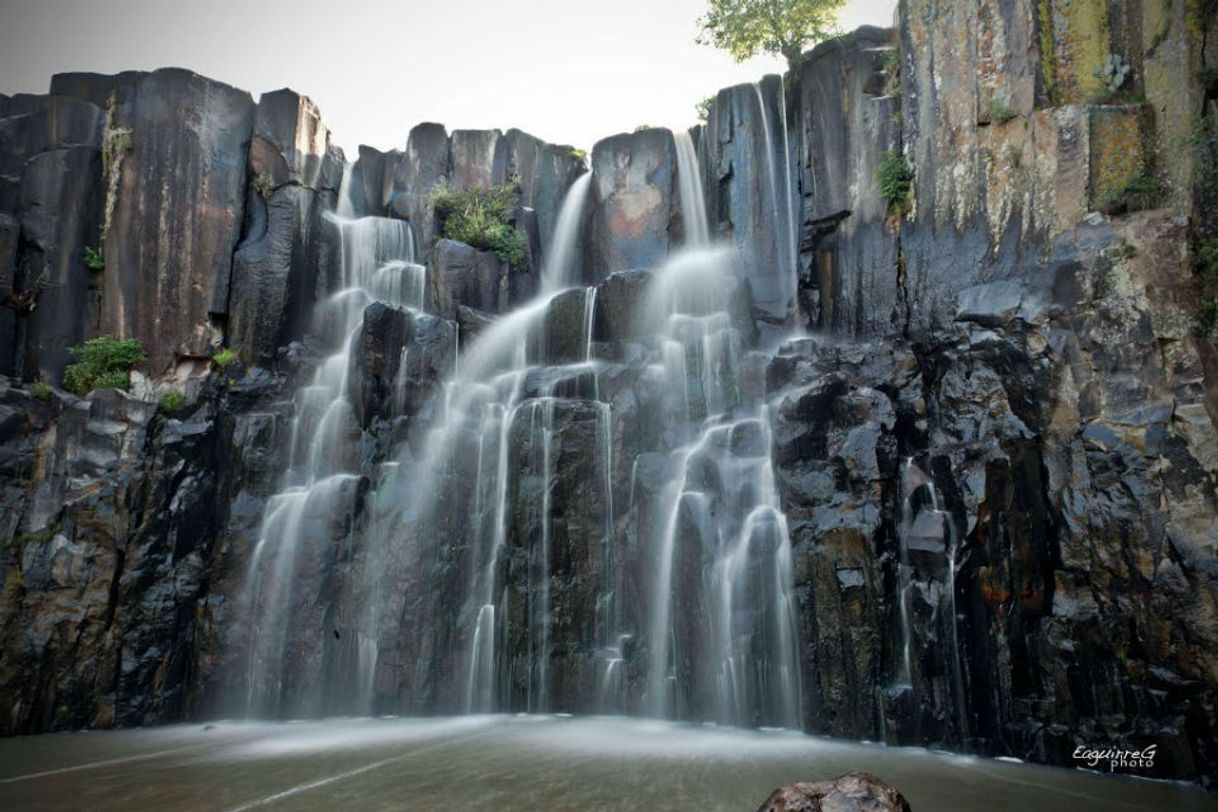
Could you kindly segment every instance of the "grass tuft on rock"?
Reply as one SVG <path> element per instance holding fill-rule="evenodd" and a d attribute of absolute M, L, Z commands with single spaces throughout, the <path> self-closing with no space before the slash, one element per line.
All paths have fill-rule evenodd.
<path fill-rule="evenodd" d="M 907 204 L 912 190 L 913 174 L 913 169 L 900 152 L 893 150 L 885 152 L 878 169 L 877 178 L 881 195 L 891 207 L 901 209 Z"/>
<path fill-rule="evenodd" d="M 224 348 L 215 354 L 212 358 L 213 364 L 219 369 L 224 369 L 236 362 L 238 359 L 238 354 L 233 348 Z"/>
<path fill-rule="evenodd" d="M 175 389 L 171 389 L 162 396 L 159 403 L 160 409 L 163 413 L 170 414 L 174 413 L 181 409 L 185 403 L 186 399 L 182 392 Z"/>

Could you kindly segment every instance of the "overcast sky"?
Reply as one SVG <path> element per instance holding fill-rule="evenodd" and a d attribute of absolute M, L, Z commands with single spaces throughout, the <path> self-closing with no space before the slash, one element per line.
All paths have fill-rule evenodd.
<path fill-rule="evenodd" d="M 410 127 L 422 121 L 437 121 L 453 128 L 519 127 L 548 141 L 588 148 L 599 138 L 640 125 L 687 126 L 694 121 L 693 104 L 718 89 L 781 69 L 781 61 L 762 57 L 737 65 L 724 53 L 694 43 L 696 18 L 705 10 L 705 0 L 297 0 L 207 0 L 187 3 L 157 0 L 0 0 L 0 93 L 46 92 L 51 74 L 64 71 L 112 72 L 178 65 L 258 94 L 287 86 L 315 99 L 337 143 L 349 151 L 362 142 L 383 149 L 403 146 Z M 895 0 L 852 0 L 841 21 L 844 31 L 863 24 L 891 25 Z"/>

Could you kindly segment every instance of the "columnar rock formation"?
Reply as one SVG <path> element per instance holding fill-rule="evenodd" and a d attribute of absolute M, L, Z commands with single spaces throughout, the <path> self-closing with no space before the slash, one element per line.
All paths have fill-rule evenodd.
<path fill-rule="evenodd" d="M 165 722 L 220 713 L 456 712 L 480 709 L 656 713 L 750 724 L 795 723 L 809 731 L 1069 764 L 1076 743 L 1157 744 L 1156 775 L 1203 779 L 1218 766 L 1217 360 L 1213 332 L 1200 329 L 1189 242 L 1212 220 L 1198 206 L 1214 197 L 1191 133 L 1214 123 L 1218 21 L 1199 4 L 904 0 L 897 30 L 866 28 L 813 50 L 791 74 L 720 91 L 705 123 L 683 134 L 657 129 L 605 138 L 584 157 L 521 132 L 415 126 L 400 152 L 361 148 L 351 161 L 332 145 L 316 105 L 288 89 L 251 97 L 183 70 L 54 77 L 49 95 L 0 98 L 0 447 L 0 568 L 0 729 L 6 733 Z M 430 193 L 488 186 L 519 180 L 512 226 L 526 237 L 531 274 L 437 232 Z M 664 326 L 657 356 L 652 290 L 689 269 L 674 254 L 697 241 L 699 206 L 735 274 L 714 283 L 715 303 Z M 60 382 L 71 345 L 102 333 L 137 338 L 150 354 L 128 393 L 102 389 L 82 398 L 29 385 Z M 539 294 L 568 191 L 589 170 L 586 198 L 569 207 L 575 289 Z M 707 354 L 682 415 L 674 416 L 670 352 L 695 331 Z M 286 594 L 255 588 L 278 536 L 295 538 Z M 886 200 L 877 177 L 897 163 L 909 169 L 909 198 Z M 691 144 L 705 199 L 691 201 L 681 171 Z M 789 577 L 792 628 L 784 627 L 782 585 L 758 561 Z M 1111 55 L 1130 71 L 1114 90 L 1101 75 Z M 744 539 L 741 550 L 713 550 L 711 531 Z M 271 631 L 250 617 L 286 618 L 268 660 Z M 185 393 L 185 407 L 157 408 L 169 388 Z M 667 566 L 666 598 L 653 588 L 657 560 Z M 795 675 L 785 665 L 784 629 L 794 639 Z M 748 673 L 713 668 L 744 659 L 759 664 Z M 240 359 L 224 367 L 211 359 L 224 346 Z M 698 443 L 682 434 L 709 416 Z"/>

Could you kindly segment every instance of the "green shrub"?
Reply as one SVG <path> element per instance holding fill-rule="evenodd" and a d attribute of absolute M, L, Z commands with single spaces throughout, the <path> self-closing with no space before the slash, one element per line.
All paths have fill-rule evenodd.
<path fill-rule="evenodd" d="M 699 121 L 707 123 L 712 106 L 716 99 L 716 95 L 710 95 L 698 102 L 695 106 L 695 110 Z"/>
<path fill-rule="evenodd" d="M 1203 336 L 1209 336 L 1218 322 L 1218 300 L 1210 297 L 1202 298 L 1197 318 L 1200 330 Z"/>
<path fill-rule="evenodd" d="M 635 133 L 645 132 L 654 129 L 653 125 L 645 124 L 639 124 L 634 130 Z"/>
<path fill-rule="evenodd" d="M 586 150 L 577 148 L 571 148 L 571 157 L 578 161 L 585 162 L 587 158 L 588 154 Z"/>
<path fill-rule="evenodd" d="M 901 69 L 902 59 L 900 50 L 896 48 L 889 49 L 884 57 L 883 69 L 885 81 L 882 95 L 894 97 L 901 97 Z"/>
<path fill-rule="evenodd" d="M 53 394 L 53 388 L 42 379 L 39 379 L 30 385 L 30 391 L 33 397 L 41 401 L 45 402 L 50 400 Z"/>
<path fill-rule="evenodd" d="M 101 249 L 93 247 L 86 247 L 84 250 L 84 260 L 87 268 L 91 270 L 98 271 L 103 270 L 105 266 L 104 257 Z"/>
<path fill-rule="evenodd" d="M 238 355 L 236 351 L 231 348 L 224 348 L 217 353 L 212 357 L 212 361 L 218 369 L 223 369 L 229 366 L 238 360 Z"/>
<path fill-rule="evenodd" d="M 440 232 L 445 238 L 465 243 L 481 251 L 492 251 L 515 272 L 525 273 L 529 271 L 525 237 L 512 226 L 519 186 L 518 181 L 514 180 L 486 189 L 472 189 L 456 192 L 441 184 L 433 191 L 431 198 Z"/>
<path fill-rule="evenodd" d="M 38 530 L 19 534 L 14 537 L 12 541 L 13 546 L 21 546 L 27 543 L 38 543 L 40 544 L 48 542 L 52 539 L 57 531 L 55 523 L 44 527 Z"/>
<path fill-rule="evenodd" d="M 1016 117 L 1015 111 L 1011 108 L 1007 99 L 1004 96 L 996 95 L 989 99 L 988 106 L 991 123 L 1003 124 Z"/>
<path fill-rule="evenodd" d="M 185 404 L 185 396 L 179 391 L 175 389 L 171 389 L 162 396 L 159 403 L 160 408 L 162 412 L 169 414 L 176 412 Z"/>
<path fill-rule="evenodd" d="M 899 151 L 887 151 L 881 161 L 878 171 L 878 181 L 882 197 L 892 206 L 902 207 L 907 202 L 912 189 L 913 169 Z"/>
<path fill-rule="evenodd" d="M 68 349 L 75 362 L 67 367 L 64 374 L 64 387 L 82 397 L 94 389 L 105 388 L 126 389 L 129 383 L 129 370 L 146 359 L 147 355 L 136 339 L 119 339 L 113 336 L 100 336 Z"/>
<path fill-rule="evenodd" d="M 1101 211 L 1111 214 L 1138 211 L 1153 208 L 1159 204 L 1165 192 L 1165 186 L 1162 180 L 1147 172 L 1143 172 L 1132 178 L 1121 190 L 1105 195 L 1096 203 Z"/>
<path fill-rule="evenodd" d="M 251 188 L 264 199 L 269 197 L 273 189 L 271 178 L 263 172 L 252 177 L 250 181 Z"/>

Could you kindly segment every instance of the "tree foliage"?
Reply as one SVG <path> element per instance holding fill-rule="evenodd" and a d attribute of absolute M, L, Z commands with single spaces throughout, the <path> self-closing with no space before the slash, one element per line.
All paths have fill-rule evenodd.
<path fill-rule="evenodd" d="M 846 0 L 709 0 L 707 13 L 699 19 L 700 31 L 696 42 L 726 50 L 739 62 L 761 53 L 783 55 L 792 67 L 797 64 L 805 48 L 834 35 L 838 13 L 846 5 Z"/>

